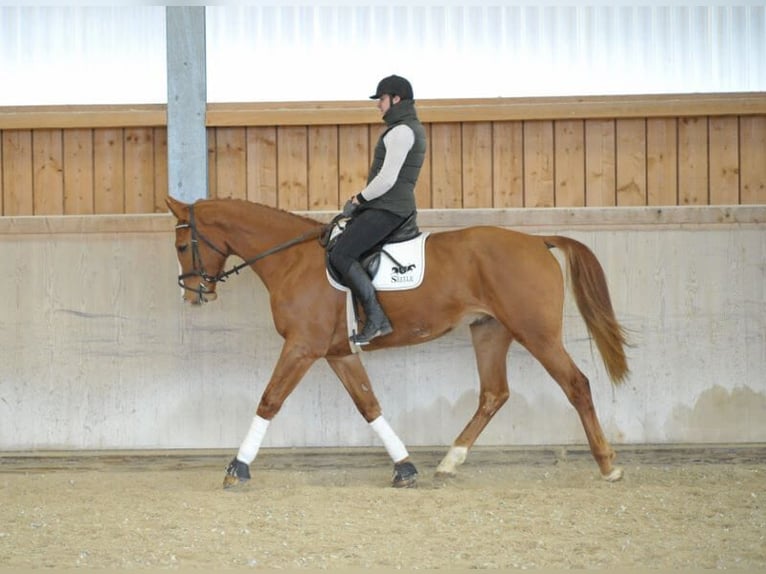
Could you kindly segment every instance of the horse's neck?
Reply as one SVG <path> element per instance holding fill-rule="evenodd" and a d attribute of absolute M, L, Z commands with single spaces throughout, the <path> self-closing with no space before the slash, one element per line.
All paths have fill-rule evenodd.
<path fill-rule="evenodd" d="M 233 254 L 246 261 L 250 261 L 263 255 L 267 252 L 299 237 L 309 231 L 310 227 L 298 220 L 294 220 L 286 213 L 264 207 L 251 213 L 241 211 L 233 214 L 227 221 L 227 242 Z M 280 276 L 285 273 L 272 273 L 273 270 L 289 268 L 292 260 L 296 255 L 296 245 L 265 256 L 261 259 L 256 272 L 267 285 L 274 281 L 269 276 L 273 274 Z"/>

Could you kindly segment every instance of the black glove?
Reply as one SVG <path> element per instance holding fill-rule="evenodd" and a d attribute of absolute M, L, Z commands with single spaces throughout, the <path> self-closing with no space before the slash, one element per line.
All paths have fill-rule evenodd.
<path fill-rule="evenodd" d="M 347 218 L 352 216 L 357 209 L 358 205 L 354 203 L 350 198 L 344 205 L 342 212 L 342 215 Z"/>

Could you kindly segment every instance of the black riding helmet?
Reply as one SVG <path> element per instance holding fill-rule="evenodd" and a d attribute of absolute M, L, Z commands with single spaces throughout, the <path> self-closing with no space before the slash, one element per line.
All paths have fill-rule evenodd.
<path fill-rule="evenodd" d="M 413 99 L 414 96 L 412 86 L 408 80 L 398 75 L 391 75 L 381 80 L 378 84 L 375 94 L 371 95 L 369 99 L 379 99 L 384 94 L 388 94 L 392 96 L 398 95 L 402 100 Z"/>

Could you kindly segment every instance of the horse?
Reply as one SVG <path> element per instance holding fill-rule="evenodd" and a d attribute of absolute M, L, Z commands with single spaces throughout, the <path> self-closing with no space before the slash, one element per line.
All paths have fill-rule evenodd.
<path fill-rule="evenodd" d="M 618 385 L 630 375 L 624 348 L 628 345 L 625 330 L 616 319 L 602 266 L 591 250 L 578 240 L 558 235 L 535 235 L 495 226 L 473 226 L 430 233 L 425 244 L 426 269 L 421 284 L 413 290 L 379 292 L 379 298 L 394 327 L 393 333 L 372 340 L 364 352 L 423 343 L 442 336 L 461 325 L 468 323 L 477 364 L 480 386 L 476 411 L 456 438 L 434 472 L 438 478 L 453 477 L 486 425 L 510 397 L 507 375 L 507 353 L 513 341 L 520 343 L 545 369 L 557 383 L 579 415 L 591 452 L 603 479 L 615 482 L 624 476 L 621 468 L 614 465 L 615 453 L 604 435 L 593 403 L 589 380 L 576 365 L 563 345 L 562 332 L 565 287 L 563 267 L 550 251 L 555 248 L 563 252 L 576 304 L 613 385 Z M 346 294 L 328 281 L 324 239 L 329 225 L 308 217 L 258 203 L 235 199 L 204 199 L 188 204 L 169 197 L 166 204 L 176 219 L 175 246 L 181 270 L 178 280 L 185 301 L 196 306 L 217 299 L 217 284 L 244 267 L 251 267 L 268 290 L 275 328 L 284 341 L 277 363 L 260 398 L 250 428 L 225 473 L 223 488 L 239 487 L 250 479 L 250 470 L 268 426 L 313 363 L 325 359 L 364 418 L 378 434 L 394 464 L 393 487 L 415 487 L 418 473 L 403 442 L 387 422 L 359 354 L 350 344 L 347 323 Z M 225 272 L 226 261 L 233 254 L 244 262 Z"/>

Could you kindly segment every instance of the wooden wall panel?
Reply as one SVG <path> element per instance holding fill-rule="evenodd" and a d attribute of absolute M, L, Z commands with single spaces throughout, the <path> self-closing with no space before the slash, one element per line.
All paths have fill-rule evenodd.
<path fill-rule="evenodd" d="M 3 176 L 3 215 L 34 215 L 33 195 L 32 130 L 9 130 L 3 132 L 2 152 Z"/>
<path fill-rule="evenodd" d="M 554 124 L 555 166 L 555 207 L 579 207 L 585 205 L 585 161 L 584 138 L 584 122 L 580 120 L 558 120 Z"/>
<path fill-rule="evenodd" d="M 206 132 L 207 138 L 207 158 L 208 172 L 207 176 L 208 182 L 208 197 L 217 197 L 218 190 L 217 187 L 217 135 L 218 129 L 208 128 Z"/>
<path fill-rule="evenodd" d="M 431 162 L 432 204 L 428 207 L 437 208 L 462 208 L 462 174 L 461 125 L 457 123 L 442 123 L 431 125 Z"/>
<path fill-rule="evenodd" d="M 275 127 L 249 127 L 247 131 L 247 197 L 250 201 L 254 201 L 274 207 L 278 206 L 277 179 L 277 135 Z"/>
<path fill-rule="evenodd" d="M 4 162 L 3 157 L 3 145 L 5 137 L 4 133 L 0 132 L 0 216 L 4 215 L 4 201 L 3 197 L 4 193 L 4 171 L 3 166 Z"/>
<path fill-rule="evenodd" d="M 737 117 L 727 116 L 729 117 L 710 118 L 709 123 L 709 204 L 714 205 L 733 205 L 739 203 L 739 140 L 738 121 Z"/>
<path fill-rule="evenodd" d="M 554 167 L 555 163 L 554 153 L 554 134 L 552 121 L 526 121 L 524 125 L 524 207 L 552 207 L 555 203 Z"/>
<path fill-rule="evenodd" d="M 123 130 L 119 128 L 94 129 L 93 138 L 94 185 L 94 214 L 106 214 L 125 213 L 124 162 Z"/>
<path fill-rule="evenodd" d="M 741 187 L 740 204 L 766 204 L 766 116 L 742 116 L 740 120 L 740 150 L 741 158 L 740 163 Z"/>
<path fill-rule="evenodd" d="M 287 210 L 309 210 L 307 173 L 308 171 L 307 134 L 307 128 L 303 126 L 277 127 L 277 142 L 278 207 Z"/>
<path fill-rule="evenodd" d="M 678 130 L 678 157 L 679 205 L 703 205 L 708 204 L 709 181 L 708 176 L 708 131 L 707 118 L 683 118 L 679 121 Z"/>
<path fill-rule="evenodd" d="M 462 203 L 464 208 L 475 208 L 492 205 L 492 127 L 490 122 L 477 122 L 462 124 L 462 180 L 463 196 Z"/>
<path fill-rule="evenodd" d="M 433 194 L 432 186 L 433 182 L 432 175 L 432 164 L 431 129 L 431 124 L 425 124 L 424 127 L 426 132 L 427 144 L 426 155 L 424 161 L 415 190 L 416 202 L 418 208 L 429 208 L 433 206 L 433 202 L 432 198 Z"/>
<path fill-rule="evenodd" d="M 63 147 L 62 130 L 38 129 L 32 131 L 33 179 L 33 213 L 41 215 L 63 215 L 64 207 L 63 192 L 64 188 L 63 169 Z"/>
<path fill-rule="evenodd" d="M 338 130 L 337 126 L 309 126 L 308 131 L 308 199 L 310 210 L 330 210 L 337 209 L 341 200 L 339 192 L 339 167 Z"/>
<path fill-rule="evenodd" d="M 155 213 L 163 213 L 167 212 L 167 207 L 165 201 L 168 195 L 167 128 L 153 128 L 154 148 L 153 146 L 154 158 L 154 204 L 153 208 Z"/>
<path fill-rule="evenodd" d="M 335 207 L 340 209 L 347 199 L 358 193 L 365 187 L 368 173 L 370 152 L 369 147 L 369 126 L 361 126 L 351 125 L 349 126 L 339 126 L 338 135 L 338 203 Z"/>
<path fill-rule="evenodd" d="M 125 187 L 125 213 L 153 213 L 155 206 L 155 196 L 154 192 L 155 180 L 155 173 L 154 132 L 152 128 L 126 128 L 124 135 Z"/>
<path fill-rule="evenodd" d="M 94 193 L 93 138 L 93 130 L 77 128 L 63 131 L 64 203 L 64 214 L 71 215 L 93 214 L 94 210 Z"/>
<path fill-rule="evenodd" d="M 610 207 L 616 205 L 616 129 L 614 120 L 585 120 L 585 127 L 585 190 L 587 206 Z"/>
<path fill-rule="evenodd" d="M 766 97 L 732 95 L 641 98 L 601 97 L 584 103 L 570 98 L 537 100 L 527 104 L 515 100 L 447 102 L 426 102 L 423 116 L 428 137 L 426 157 L 415 192 L 419 208 L 566 207 L 766 204 L 765 145 Z M 23 108 L 0 108 L 0 214 L 9 215 L 154 213 L 167 211 L 167 132 L 162 108 L 81 107 L 27 111 Z M 329 106 L 254 104 L 212 108 L 208 130 L 208 189 L 210 197 L 238 197 L 295 210 L 338 210 L 349 196 L 363 189 L 375 144 L 385 127 L 377 116 L 339 102 Z M 265 117 L 282 122 L 267 125 Z"/>
<path fill-rule="evenodd" d="M 492 182 L 493 194 L 491 206 L 497 208 L 523 207 L 523 190 L 524 181 L 523 174 L 523 159 L 524 155 L 523 138 L 523 122 L 494 122 L 492 136 L 493 178 Z"/>
<path fill-rule="evenodd" d="M 616 158 L 616 202 L 618 206 L 637 206 L 646 204 L 646 123 L 644 119 L 619 119 L 616 124 L 617 153 Z"/>
<path fill-rule="evenodd" d="M 673 118 L 652 118 L 647 120 L 647 205 L 677 205 L 678 189 L 678 153 L 677 120 Z"/>
<path fill-rule="evenodd" d="M 218 128 L 216 136 L 215 161 L 216 197 L 223 198 L 247 199 L 247 181 L 246 128 L 241 128 Z"/>

